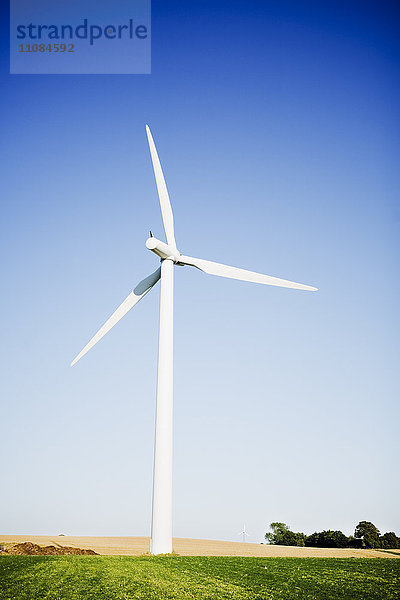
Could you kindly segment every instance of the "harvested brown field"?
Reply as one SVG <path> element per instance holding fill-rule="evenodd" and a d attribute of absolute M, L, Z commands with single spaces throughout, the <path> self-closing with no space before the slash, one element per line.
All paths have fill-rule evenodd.
<path fill-rule="evenodd" d="M 400 558 L 400 551 L 392 550 L 350 549 L 330 549 L 282 546 L 211 540 L 179 538 L 173 538 L 173 549 L 177 554 L 185 556 L 241 556 L 264 557 L 295 557 L 348 558 L 352 557 L 361 558 Z M 59 548 L 64 545 L 76 550 L 80 549 L 93 550 L 96 554 L 105 555 L 121 555 L 130 556 L 148 554 L 150 550 L 150 539 L 146 537 L 124 537 L 68 536 L 10 535 L 0 535 L 0 544 L 6 545 L 30 542 L 42 547 L 51 545 Z"/>

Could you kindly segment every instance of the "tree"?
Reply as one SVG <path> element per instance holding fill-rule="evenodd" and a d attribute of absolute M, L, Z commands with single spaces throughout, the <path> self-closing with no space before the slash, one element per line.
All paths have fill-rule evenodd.
<path fill-rule="evenodd" d="M 379 540 L 380 532 L 373 523 L 366 521 L 361 521 L 357 526 L 354 533 L 354 538 L 362 538 L 364 543 L 367 548 L 374 548 L 379 547 L 380 543 Z"/>
<path fill-rule="evenodd" d="M 348 544 L 347 544 L 349 548 L 356 548 L 360 549 L 363 548 L 363 540 L 360 538 L 358 538 L 358 539 L 352 536 L 349 536 L 348 539 Z"/>
<path fill-rule="evenodd" d="M 392 549 L 396 549 L 400 548 L 400 538 L 396 536 L 397 535 L 393 532 L 386 532 L 386 533 L 382 535 L 379 539 L 380 545 L 381 548 Z"/>
<path fill-rule="evenodd" d="M 270 528 L 273 532 L 268 532 L 265 534 L 265 538 L 269 543 L 278 545 L 293 546 L 304 546 L 306 536 L 302 533 L 293 532 L 289 528 L 285 523 L 279 522 L 274 522 L 270 524 Z"/>
<path fill-rule="evenodd" d="M 294 535 L 296 535 L 296 546 L 300 546 L 303 547 L 305 546 L 305 542 L 307 537 L 306 534 L 305 534 L 301 532 L 298 532 Z"/>
<path fill-rule="evenodd" d="M 280 540 L 286 535 L 289 530 L 288 526 L 284 523 L 280 522 L 273 522 L 269 524 L 272 531 L 265 534 L 265 538 L 269 543 L 274 544 L 281 544 Z"/>
<path fill-rule="evenodd" d="M 321 532 L 316 532 L 307 537 L 305 541 L 305 545 L 313 547 L 336 548 L 344 548 L 348 546 L 348 540 L 347 536 L 340 531 L 325 530 Z"/>

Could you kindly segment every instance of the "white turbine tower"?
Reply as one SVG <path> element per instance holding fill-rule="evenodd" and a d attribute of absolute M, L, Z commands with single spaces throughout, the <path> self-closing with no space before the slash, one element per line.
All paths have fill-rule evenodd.
<path fill-rule="evenodd" d="M 313 291 L 318 288 L 206 260 L 183 255 L 178 251 L 175 239 L 173 215 L 164 177 L 154 142 L 149 127 L 146 125 L 146 130 L 160 203 L 163 222 L 167 242 L 160 241 L 151 235 L 146 242 L 146 247 L 157 255 L 161 260 L 161 266 L 153 273 L 141 281 L 71 363 L 71 367 L 84 355 L 161 279 L 159 338 L 156 417 L 155 440 L 151 545 L 151 554 L 172 553 L 172 417 L 173 395 L 173 271 L 174 265 L 190 265 L 210 274 L 246 281 L 276 286 Z"/>
<path fill-rule="evenodd" d="M 245 536 L 249 536 L 248 531 L 247 533 L 245 525 L 244 523 L 243 530 L 237 535 L 242 535 L 242 541 L 244 544 L 245 540 Z"/>

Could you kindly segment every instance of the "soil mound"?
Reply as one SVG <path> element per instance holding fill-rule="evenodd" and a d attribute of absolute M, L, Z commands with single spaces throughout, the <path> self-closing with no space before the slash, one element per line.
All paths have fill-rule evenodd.
<path fill-rule="evenodd" d="M 18 543 L 8 547 L 4 548 L 4 550 L 7 554 L 20 555 L 97 555 L 97 553 L 90 549 L 84 549 L 66 546 L 56 546 L 52 545 L 46 546 L 40 546 L 31 542 L 24 542 L 22 543 Z"/>

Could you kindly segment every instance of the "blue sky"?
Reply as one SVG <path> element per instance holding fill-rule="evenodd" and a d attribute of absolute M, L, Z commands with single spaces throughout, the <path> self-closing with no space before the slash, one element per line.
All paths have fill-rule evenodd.
<path fill-rule="evenodd" d="M 142 277 L 156 269 L 157 261 L 144 245 L 149 229 L 161 238 L 162 225 L 144 126 L 150 124 L 173 203 L 177 241 L 181 252 L 319 286 L 318 294 L 248 284 L 209 276 L 191 268 L 175 269 L 175 379 L 174 536 L 236 539 L 245 521 L 250 541 L 261 541 L 269 522 L 280 520 L 305 533 L 329 528 L 351 533 L 359 520 L 371 520 L 383 531 L 400 529 L 398 502 L 399 227 L 400 223 L 398 160 L 399 53 L 396 5 L 388 3 L 230 2 L 152 2 L 152 74 L 147 76 L 9 76 L 8 15 L 3 14 L 1 46 L 1 182 L 2 342 L 1 347 L 2 455 L 1 533 L 149 535 L 150 525 L 159 288 L 155 289 L 72 370 L 69 362 Z"/>

